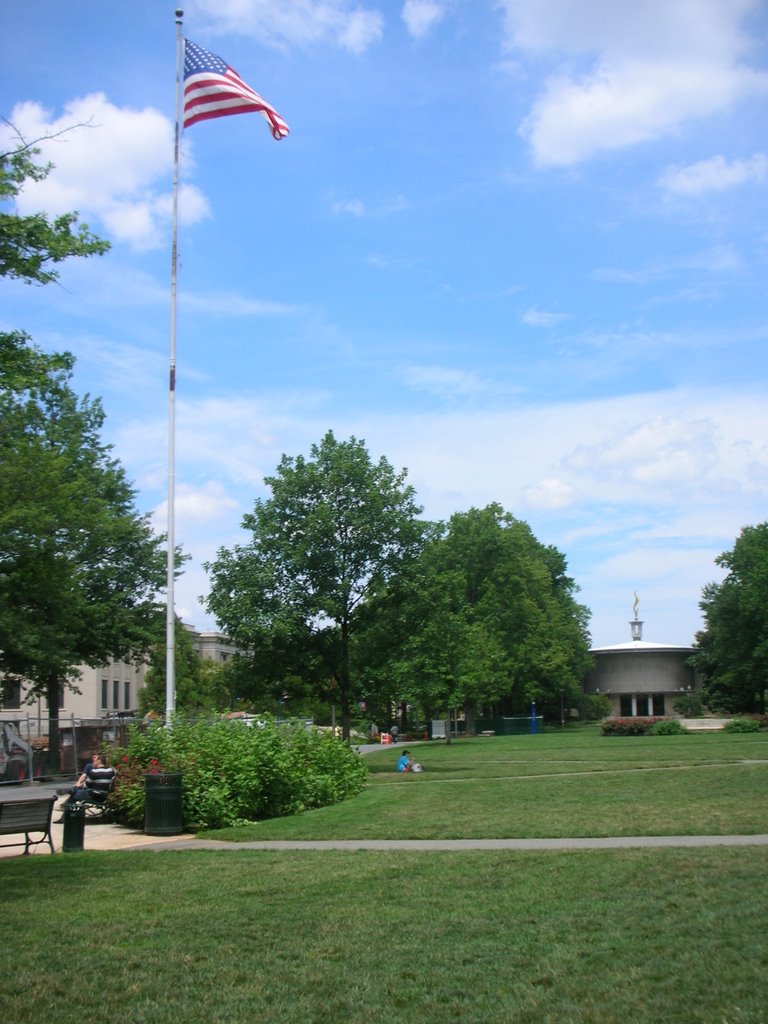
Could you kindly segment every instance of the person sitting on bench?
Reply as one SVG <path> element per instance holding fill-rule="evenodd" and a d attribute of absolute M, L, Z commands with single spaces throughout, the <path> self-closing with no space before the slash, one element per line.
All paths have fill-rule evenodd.
<path fill-rule="evenodd" d="M 93 803 L 103 803 L 107 798 L 117 773 L 115 769 L 108 765 L 106 756 L 98 753 L 94 753 L 91 764 L 85 766 L 84 771 L 78 779 L 63 807 L 82 801 Z"/>

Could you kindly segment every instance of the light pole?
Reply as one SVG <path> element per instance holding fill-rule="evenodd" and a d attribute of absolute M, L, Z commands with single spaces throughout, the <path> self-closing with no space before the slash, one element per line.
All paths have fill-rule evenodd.
<path fill-rule="evenodd" d="M 691 717 L 693 708 L 692 695 L 692 688 L 689 684 L 688 686 L 679 688 L 680 692 L 685 695 L 685 699 L 686 717 Z"/>

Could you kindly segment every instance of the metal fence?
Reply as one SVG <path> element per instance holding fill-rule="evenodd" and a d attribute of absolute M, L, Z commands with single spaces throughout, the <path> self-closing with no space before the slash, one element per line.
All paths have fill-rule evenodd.
<path fill-rule="evenodd" d="M 84 719 L 67 716 L 58 718 L 59 736 L 58 759 L 52 755 L 47 718 L 29 717 L 10 720 L 0 720 L 0 785 L 50 777 L 54 775 L 77 775 L 94 752 L 101 750 L 104 744 L 123 745 L 127 740 L 127 731 L 131 720 L 122 718 Z"/>

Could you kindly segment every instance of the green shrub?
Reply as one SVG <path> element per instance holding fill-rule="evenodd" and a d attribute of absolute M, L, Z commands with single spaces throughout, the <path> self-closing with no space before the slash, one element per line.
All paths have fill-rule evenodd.
<path fill-rule="evenodd" d="M 704 708 L 703 698 L 700 692 L 696 690 L 692 690 L 677 698 L 673 702 L 673 708 L 676 713 L 685 717 L 699 717 L 703 714 Z"/>
<path fill-rule="evenodd" d="M 758 732 L 760 728 L 760 724 L 755 718 L 747 717 L 737 717 L 728 721 L 724 727 L 724 731 L 732 733 L 747 733 Z"/>
<path fill-rule="evenodd" d="M 676 719 L 667 719 L 656 722 L 651 729 L 651 735 L 657 736 L 676 735 L 689 735 L 689 731 Z"/>
<path fill-rule="evenodd" d="M 580 699 L 579 706 L 580 718 L 585 721 L 599 721 L 610 714 L 611 706 L 610 700 L 608 696 L 604 694 L 583 694 Z"/>
<path fill-rule="evenodd" d="M 632 717 L 626 718 L 612 717 L 604 720 L 601 724 L 601 733 L 605 736 L 641 736 L 650 735 L 654 726 L 665 719 L 657 717 Z"/>
<path fill-rule="evenodd" d="M 688 732 L 677 719 L 671 719 L 655 716 L 649 717 L 631 717 L 627 718 L 615 717 L 605 719 L 601 724 L 602 735 L 609 736 L 638 736 L 661 735 L 680 735 Z"/>
<path fill-rule="evenodd" d="M 114 753 L 119 776 L 110 799 L 118 820 L 137 828 L 143 823 L 145 772 L 178 771 L 183 772 L 182 797 L 184 826 L 194 830 L 225 827 L 236 823 L 284 816 L 335 803 L 361 791 L 367 779 L 367 769 L 351 747 L 326 733 L 299 725 L 277 725 L 266 715 L 262 727 L 252 727 L 240 721 L 199 721 L 191 724 L 177 717 L 171 730 L 156 724 L 131 729 L 127 746 Z"/>

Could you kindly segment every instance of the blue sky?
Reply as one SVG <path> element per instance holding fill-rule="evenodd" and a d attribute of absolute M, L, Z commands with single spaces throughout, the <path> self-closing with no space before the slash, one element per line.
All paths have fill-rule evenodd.
<path fill-rule="evenodd" d="M 176 537 L 193 559 L 177 586 L 177 610 L 200 629 L 214 626 L 198 602 L 208 585 L 200 563 L 243 538 L 239 525 L 282 455 L 303 454 L 328 431 L 365 439 L 371 455 L 405 468 L 429 518 L 497 501 L 565 553 L 591 618 L 595 645 L 626 641 L 636 591 L 648 641 L 688 644 L 700 624 L 698 603 L 703 585 L 721 576 L 713 557 L 731 547 L 741 527 L 765 520 L 768 489 L 766 136 L 768 7 L 755 0 L 323 0 L 187 0 L 183 33 L 230 63 L 287 120 L 292 134 L 279 144 L 255 114 L 195 124 L 183 134 L 179 238 Z M 20 198 L 20 210 L 73 211 L 113 245 L 107 257 L 64 265 L 60 284 L 42 289 L 0 281 L 0 329 L 26 329 L 40 347 L 76 354 L 76 387 L 104 399 L 108 437 L 137 489 L 139 507 L 165 522 L 175 44 L 174 5 L 157 0 L 111 5 L 98 1 L 7 0 L 0 8 L 0 112 L 29 140 L 37 139 L 56 170 Z M 0 126 L 0 147 L 10 149 L 10 129 Z"/>

